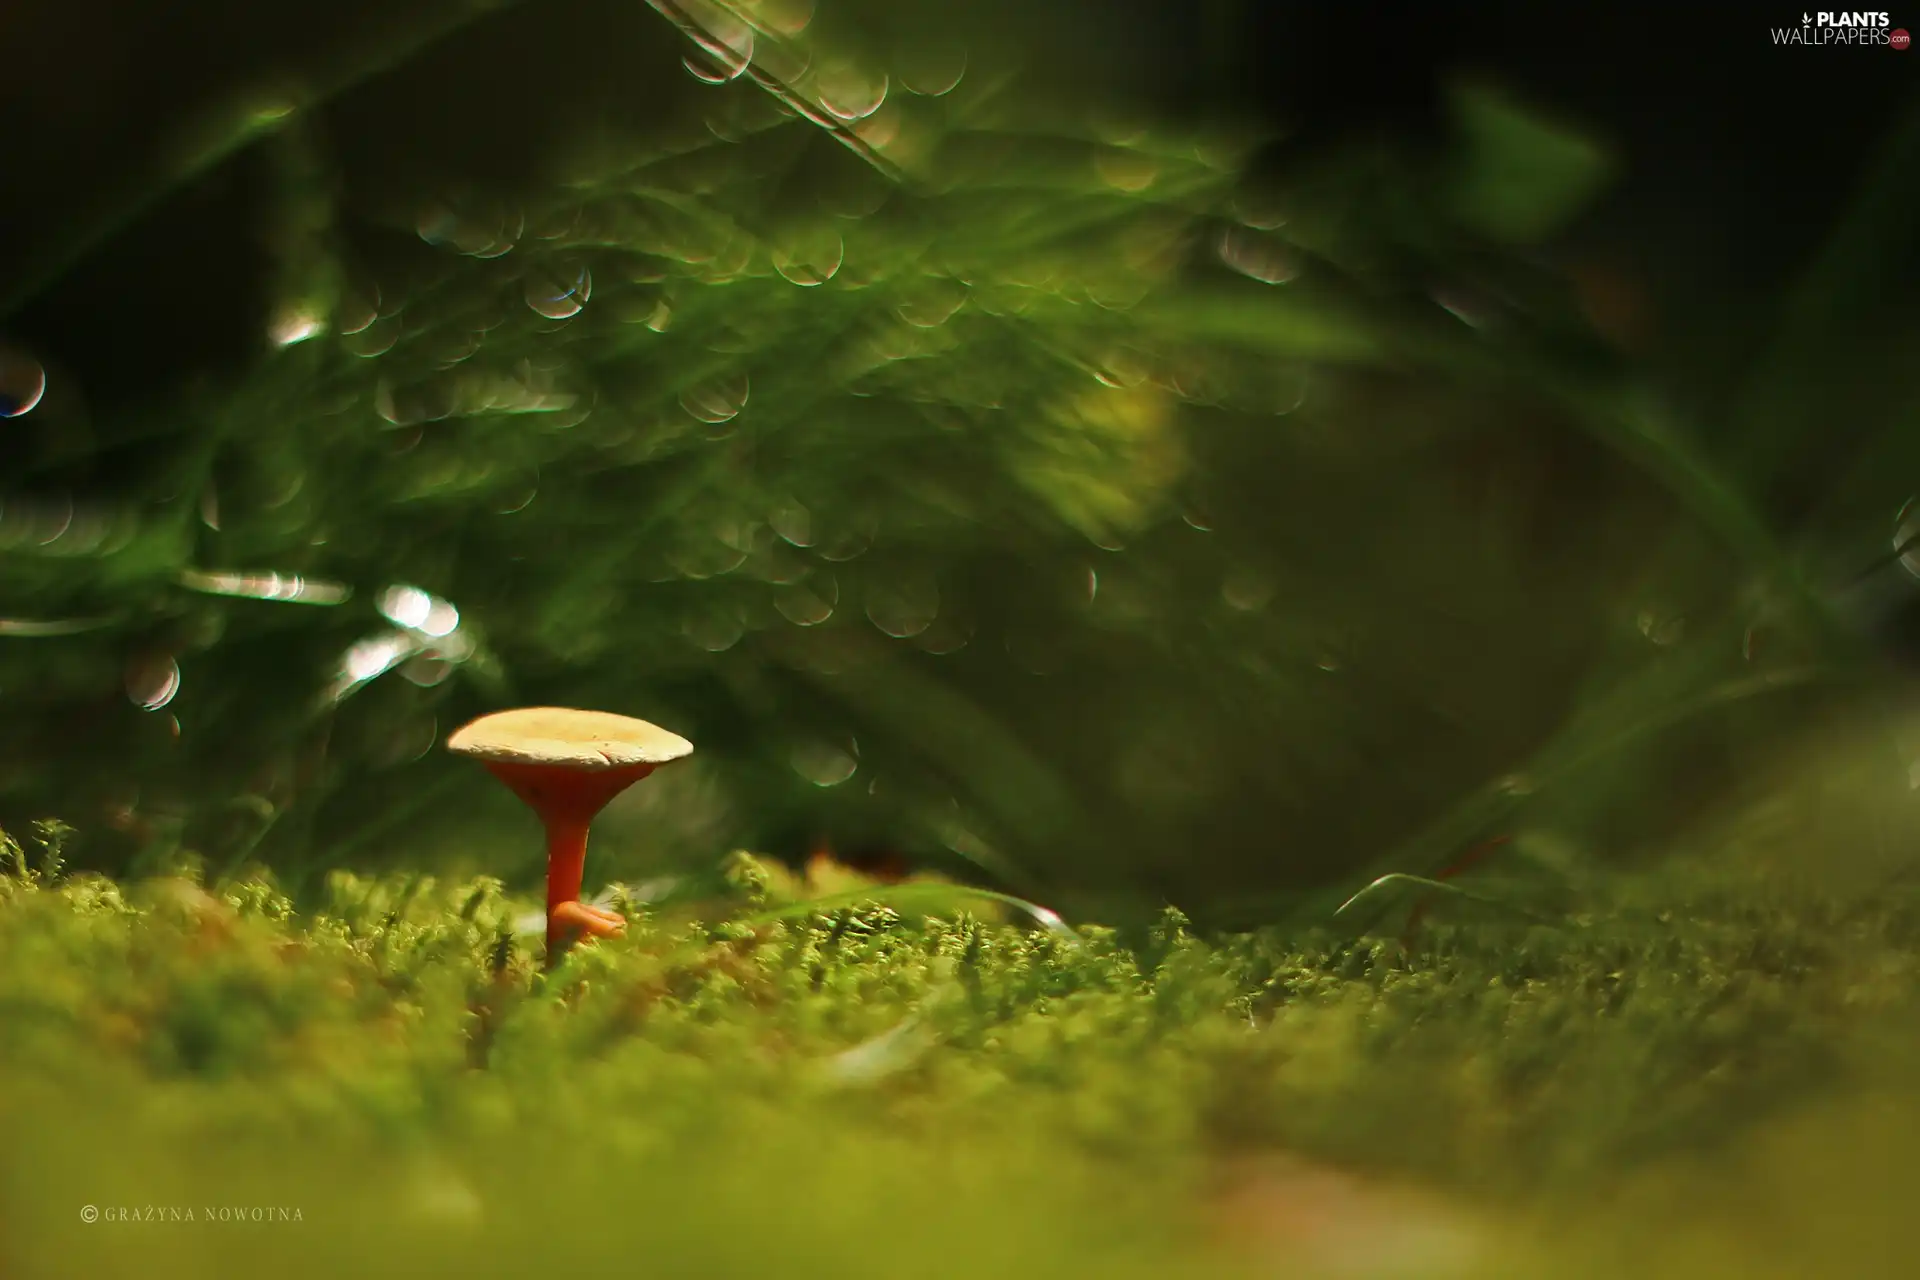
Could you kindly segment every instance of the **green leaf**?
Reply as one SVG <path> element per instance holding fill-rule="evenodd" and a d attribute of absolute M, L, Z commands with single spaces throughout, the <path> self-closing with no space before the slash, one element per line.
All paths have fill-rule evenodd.
<path fill-rule="evenodd" d="M 1496 240 L 1512 243 L 1538 242 L 1560 229 L 1603 188 L 1614 172 L 1613 160 L 1601 146 L 1574 130 L 1540 117 L 1499 89 L 1485 84 L 1460 84 L 1451 91 L 1451 105 L 1460 136 L 1461 162 L 1452 180 L 1449 202 L 1459 219 Z"/>

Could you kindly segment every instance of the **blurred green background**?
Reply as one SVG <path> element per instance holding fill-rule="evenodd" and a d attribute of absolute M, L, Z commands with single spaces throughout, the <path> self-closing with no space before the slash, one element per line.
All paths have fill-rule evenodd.
<path fill-rule="evenodd" d="M 431 866 L 532 877 L 540 845 L 510 795 L 436 746 L 463 719 L 509 703 L 558 702 L 642 715 L 694 740 L 699 754 L 624 797 L 599 831 L 590 879 L 701 871 L 731 848 L 896 858 L 1115 920 L 1172 900 L 1206 921 L 1262 921 L 1390 870 L 1436 870 L 1495 835 L 1559 877 L 1669 848 L 1725 821 L 1754 849 L 1878 867 L 1907 846 L 1904 649 L 1917 608 L 1905 569 L 1885 563 L 1920 468 L 1912 385 L 1920 121 L 1910 59 L 1889 50 L 1776 48 L 1767 23 L 1499 6 L 1166 5 L 605 2 L 150 8 L 100 1 L 6 8 L 0 213 L 0 827 L 54 814 L 75 826 L 74 865 L 123 872 L 198 854 L 216 874 L 263 861 L 302 894 L 330 867 Z"/>

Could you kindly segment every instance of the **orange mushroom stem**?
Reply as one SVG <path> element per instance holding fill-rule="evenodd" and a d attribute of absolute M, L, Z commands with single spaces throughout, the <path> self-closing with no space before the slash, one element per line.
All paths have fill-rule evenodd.
<path fill-rule="evenodd" d="M 547 839 L 546 947 L 551 961 L 579 936 L 614 937 L 624 932 L 625 922 L 618 913 L 579 901 L 590 827 L 595 817 L 618 794 L 649 775 L 657 766 L 648 763 L 588 772 L 568 766 L 489 761 L 484 765 L 540 817 Z"/>

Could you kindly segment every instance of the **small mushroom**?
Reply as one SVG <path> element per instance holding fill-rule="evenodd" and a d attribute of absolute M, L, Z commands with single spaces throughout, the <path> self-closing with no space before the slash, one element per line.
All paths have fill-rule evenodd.
<path fill-rule="evenodd" d="M 624 931 L 624 920 L 616 912 L 579 901 L 589 827 L 593 819 L 615 796 L 659 766 L 687 756 L 694 748 L 687 740 L 648 722 L 611 713 L 552 707 L 512 709 L 480 717 L 455 731 L 446 742 L 450 751 L 478 759 L 540 817 L 546 832 L 548 851 L 546 946 L 550 967 L 568 944 L 579 936 L 612 937 Z"/>

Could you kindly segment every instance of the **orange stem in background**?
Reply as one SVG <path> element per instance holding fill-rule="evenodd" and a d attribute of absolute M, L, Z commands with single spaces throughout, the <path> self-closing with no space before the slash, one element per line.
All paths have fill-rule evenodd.
<path fill-rule="evenodd" d="M 1512 841 L 1512 834 L 1506 834 L 1486 840 L 1470 848 L 1457 861 L 1438 872 L 1433 878 L 1444 882 L 1472 870 L 1492 854 Z M 1409 946 L 1427 912 L 1430 899 L 1424 895 L 1416 901 L 1402 932 L 1402 946 Z"/>

